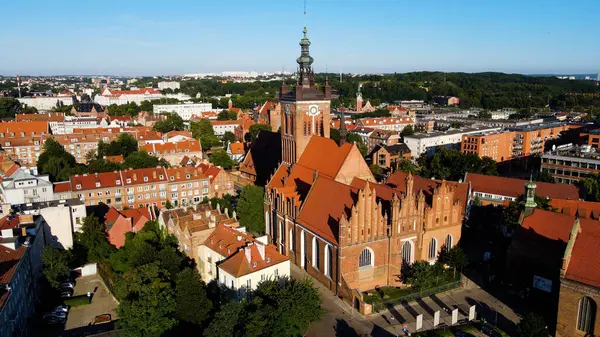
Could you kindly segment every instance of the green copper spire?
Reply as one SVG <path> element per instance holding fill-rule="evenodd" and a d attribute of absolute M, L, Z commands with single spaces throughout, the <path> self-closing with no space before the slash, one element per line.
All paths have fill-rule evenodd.
<path fill-rule="evenodd" d="M 525 185 L 525 208 L 535 208 L 537 205 L 535 201 L 535 190 L 537 186 L 532 180 L 532 178 L 530 175 L 530 179 Z"/>
<path fill-rule="evenodd" d="M 309 86 L 313 84 L 312 64 L 314 61 L 313 57 L 311 57 L 309 51 L 309 47 L 311 43 L 307 36 L 307 30 L 306 25 L 303 30 L 303 37 L 300 41 L 299 45 L 301 46 L 301 56 L 297 58 L 297 62 L 299 66 L 299 84 L 305 86 Z"/>

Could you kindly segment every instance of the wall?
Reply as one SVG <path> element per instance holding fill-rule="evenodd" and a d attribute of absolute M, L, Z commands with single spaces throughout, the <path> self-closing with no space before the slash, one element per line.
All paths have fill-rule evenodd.
<path fill-rule="evenodd" d="M 585 336 L 584 332 L 576 330 L 579 307 L 579 302 L 581 298 L 587 296 L 594 300 L 596 304 L 596 313 L 593 333 L 596 337 L 600 332 L 600 289 L 584 285 L 576 282 L 561 278 L 558 311 L 556 333 L 556 337 L 570 337 Z"/>
<path fill-rule="evenodd" d="M 63 205 L 60 205 L 56 207 L 48 207 L 40 209 L 40 213 L 44 218 L 50 229 L 53 241 L 53 245 L 68 249 L 72 247 L 74 242 L 73 237 L 73 233 L 75 230 L 75 223 L 71 208 Z"/>

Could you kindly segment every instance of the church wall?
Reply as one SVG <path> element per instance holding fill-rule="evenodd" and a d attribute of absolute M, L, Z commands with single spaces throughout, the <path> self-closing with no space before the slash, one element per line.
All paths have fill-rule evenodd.
<path fill-rule="evenodd" d="M 342 247 L 340 260 L 341 272 L 343 277 L 351 289 L 357 288 L 362 291 L 372 290 L 376 287 L 388 285 L 389 250 L 389 239 L 385 238 L 379 240 L 350 246 Z M 359 268 L 359 261 L 360 255 L 366 247 L 372 249 L 373 267 Z"/>

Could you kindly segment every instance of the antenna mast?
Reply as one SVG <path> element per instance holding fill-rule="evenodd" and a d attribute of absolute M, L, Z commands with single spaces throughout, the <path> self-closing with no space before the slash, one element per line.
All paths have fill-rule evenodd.
<path fill-rule="evenodd" d="M 17 73 L 16 77 L 18 89 L 18 93 L 20 99 L 21 98 L 21 94 L 20 81 L 19 76 Z"/>

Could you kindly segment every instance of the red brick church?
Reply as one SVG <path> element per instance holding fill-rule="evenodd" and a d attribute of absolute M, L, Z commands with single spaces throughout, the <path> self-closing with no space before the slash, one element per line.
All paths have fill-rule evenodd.
<path fill-rule="evenodd" d="M 331 88 L 327 79 L 321 89 L 316 86 L 312 69 L 313 58 L 309 54 L 310 42 L 304 29 L 304 36 L 300 41 L 301 55 L 297 60 L 299 67 L 298 83 L 290 90 L 283 84 L 279 97 L 283 112 L 281 122 L 281 163 L 266 183 L 265 210 L 266 232 L 282 254 L 340 296 L 351 300 L 355 291 L 362 292 L 381 286 L 401 284 L 399 278 L 403 263 L 412 263 L 418 260 L 434 262 L 442 249 L 452 247 L 460 240 L 461 228 L 468 190 L 467 184 L 426 179 L 401 172 L 391 175 L 383 185 L 377 183 L 356 145 L 344 142 L 344 130 L 341 130 L 341 146 L 330 138 L 330 110 Z"/>

